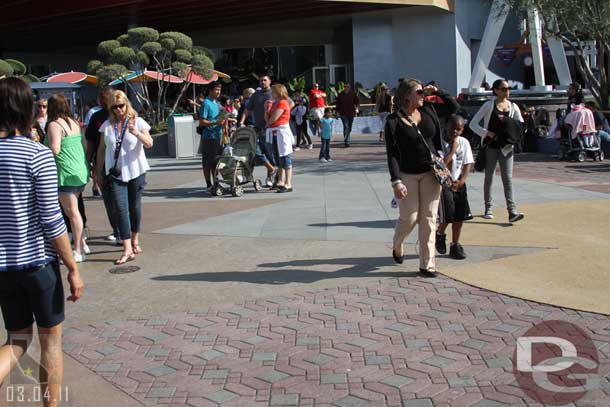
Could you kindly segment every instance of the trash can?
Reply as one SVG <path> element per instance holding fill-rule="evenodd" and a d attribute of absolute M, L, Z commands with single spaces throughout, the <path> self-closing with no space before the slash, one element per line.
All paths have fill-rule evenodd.
<path fill-rule="evenodd" d="M 178 115 L 174 114 L 168 120 L 168 152 L 170 157 L 179 158 L 192 158 L 196 156 L 197 151 L 194 150 L 194 139 L 195 133 L 193 116 L 189 115 Z"/>

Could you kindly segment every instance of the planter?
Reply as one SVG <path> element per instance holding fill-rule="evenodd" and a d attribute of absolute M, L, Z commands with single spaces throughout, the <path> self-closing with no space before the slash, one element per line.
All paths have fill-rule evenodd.
<path fill-rule="evenodd" d="M 150 135 L 153 139 L 153 146 L 150 150 L 146 150 L 146 155 L 149 157 L 166 157 L 169 155 L 168 146 L 168 131 Z"/>
<path fill-rule="evenodd" d="M 559 154 L 560 150 L 560 140 L 556 138 L 542 138 L 540 137 L 536 139 L 537 151 L 539 153 L 553 155 Z"/>

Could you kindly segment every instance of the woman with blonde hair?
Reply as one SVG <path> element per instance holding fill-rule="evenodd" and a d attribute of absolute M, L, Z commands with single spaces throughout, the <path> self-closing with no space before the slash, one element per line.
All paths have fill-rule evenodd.
<path fill-rule="evenodd" d="M 46 129 L 48 137 L 45 139 L 45 143 L 54 154 L 58 173 L 58 179 L 59 201 L 69 221 L 74 245 L 74 257 L 76 262 L 82 262 L 89 251 L 83 233 L 83 218 L 79 210 L 79 196 L 83 191 L 88 181 L 88 166 L 84 149 L 83 139 L 79 123 L 73 118 L 68 100 L 62 94 L 54 94 L 48 100 L 48 118 Z"/>
<path fill-rule="evenodd" d="M 103 135 L 98 150 L 97 157 L 105 157 L 105 160 L 97 160 L 96 172 L 100 185 L 109 182 L 115 214 L 119 230 L 120 238 L 123 242 L 123 253 L 114 264 L 121 264 L 134 259 L 136 254 L 142 253 L 142 249 L 139 244 L 139 235 L 141 219 L 141 199 L 146 180 L 146 172 L 150 169 L 143 149 L 153 147 L 153 140 L 149 133 L 150 126 L 146 121 L 140 118 L 130 103 L 125 93 L 121 91 L 114 91 L 109 100 L 108 108 L 110 115 L 107 121 L 103 123 L 99 131 Z M 101 172 L 105 163 L 105 175 Z"/>
<path fill-rule="evenodd" d="M 292 106 L 288 96 L 288 92 L 285 86 L 281 84 L 276 84 L 271 86 L 272 100 L 267 102 L 269 107 L 265 109 L 265 117 L 267 124 L 267 143 L 271 143 L 273 148 L 272 150 L 279 169 L 278 173 L 277 192 L 281 193 L 286 192 L 292 192 L 292 159 L 291 155 L 293 151 L 292 147 L 295 143 L 293 135 L 289 125 L 291 110 Z"/>

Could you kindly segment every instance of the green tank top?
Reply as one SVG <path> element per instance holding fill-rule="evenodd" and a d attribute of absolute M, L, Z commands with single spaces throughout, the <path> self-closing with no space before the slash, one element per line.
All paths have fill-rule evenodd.
<path fill-rule="evenodd" d="M 87 184 L 89 172 L 86 157 L 82 143 L 82 137 L 80 133 L 64 136 L 61 141 L 60 152 L 55 156 L 55 160 L 57 168 L 58 178 L 58 184 L 60 187 L 67 186 L 81 186 Z M 48 146 L 48 136 L 44 144 Z"/>

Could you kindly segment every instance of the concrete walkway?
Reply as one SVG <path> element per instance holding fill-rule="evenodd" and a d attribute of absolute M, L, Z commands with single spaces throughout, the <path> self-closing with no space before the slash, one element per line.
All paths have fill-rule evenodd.
<path fill-rule="evenodd" d="M 319 163 L 316 150 L 297 151 L 293 194 L 248 191 L 243 198 L 214 198 L 205 193 L 198 160 L 153 159 L 145 195 L 142 244 L 145 253 L 128 265 L 140 267 L 132 274 L 108 274 L 121 250 L 103 240 L 108 231 L 100 200 L 87 200 L 93 254 L 81 268 L 87 287 L 83 301 L 68 305 L 64 347 L 67 357 L 66 383 L 71 390 L 70 406 L 112 405 L 231 406 L 537 406 L 518 386 L 511 366 L 516 339 L 535 324 L 552 318 L 574 322 L 595 339 L 600 358 L 600 374 L 610 372 L 610 317 L 585 311 L 610 312 L 607 237 L 610 171 L 606 163 L 568 164 L 534 155 L 521 155 L 515 167 L 514 191 L 527 220 L 512 226 L 507 225 L 499 176 L 493 188 L 498 204 L 493 222 L 477 218 L 465 225 L 464 242 L 469 259 L 459 262 L 439 255 L 438 268 L 452 278 L 422 279 L 417 273 L 416 232 L 408 239 L 405 264 L 397 267 L 390 258 L 392 230 L 398 211 L 390 207 L 391 197 L 383 147 L 370 136 L 357 135 L 350 149 L 332 148 L 333 163 Z M 482 213 L 482 176 L 474 173 L 469 179 L 470 200 L 474 215 Z M 591 391 L 573 405 L 608 406 L 607 389 Z M 582 310 L 543 305 L 499 293 Z"/>

